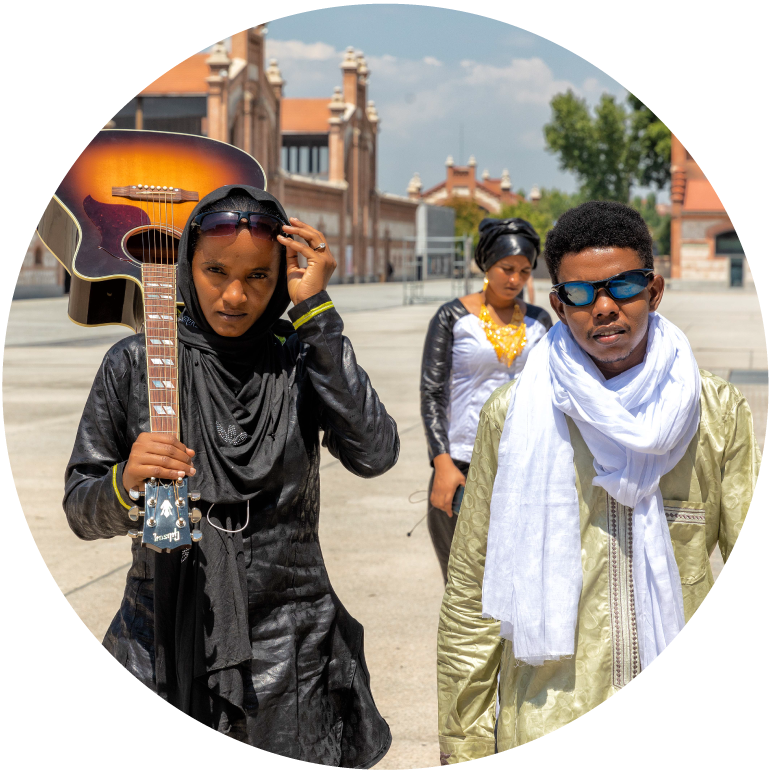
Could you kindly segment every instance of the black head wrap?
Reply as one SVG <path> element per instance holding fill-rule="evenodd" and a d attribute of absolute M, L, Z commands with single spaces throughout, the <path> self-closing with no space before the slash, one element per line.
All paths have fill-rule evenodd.
<path fill-rule="evenodd" d="M 484 218 L 479 225 L 480 238 L 475 251 L 475 262 L 484 273 L 500 260 L 511 255 L 523 254 L 529 261 L 535 270 L 540 249 L 540 238 L 531 224 L 525 220 L 520 218 L 497 219 L 493 218 Z"/>
<path fill-rule="evenodd" d="M 228 208 L 223 200 L 232 196 L 247 197 L 252 205 L 245 208 L 275 216 L 288 225 L 289 221 L 283 208 L 276 198 L 266 191 L 249 186 L 231 185 L 221 187 L 204 197 L 191 213 L 180 239 L 177 275 L 178 288 L 185 305 L 185 316 L 194 323 L 196 332 L 195 339 L 185 335 L 185 342 L 197 348 L 206 347 L 224 357 L 230 353 L 236 358 L 243 360 L 256 350 L 256 344 L 282 316 L 290 302 L 286 278 L 286 249 L 281 245 L 281 258 L 277 285 L 266 309 L 249 330 L 240 337 L 230 338 L 217 335 L 207 321 L 200 306 L 192 277 L 192 262 L 197 232 L 191 227 L 193 219 L 202 212 L 211 211 L 216 212 Z M 182 328 L 179 339 L 183 338 Z"/>

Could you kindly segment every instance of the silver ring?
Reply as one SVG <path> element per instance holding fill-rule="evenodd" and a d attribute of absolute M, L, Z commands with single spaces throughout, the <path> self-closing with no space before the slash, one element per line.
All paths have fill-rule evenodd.
<path fill-rule="evenodd" d="M 317 247 L 313 248 L 313 251 L 320 252 L 322 252 L 326 249 L 326 245 L 327 246 L 325 242 L 321 242 Z"/>

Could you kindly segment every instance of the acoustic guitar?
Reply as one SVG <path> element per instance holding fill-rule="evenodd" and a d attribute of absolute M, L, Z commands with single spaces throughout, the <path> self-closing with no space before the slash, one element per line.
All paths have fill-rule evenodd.
<path fill-rule="evenodd" d="M 245 152 L 221 142 L 197 136 L 149 131 L 103 130 L 91 142 L 62 181 L 38 225 L 39 236 L 71 275 L 68 315 L 76 323 L 87 326 L 121 324 L 145 333 L 151 432 L 169 433 L 179 437 L 179 403 L 177 357 L 177 304 L 176 264 L 180 234 L 196 202 L 213 190 L 227 184 L 243 184 L 265 189 L 265 174 L 257 161 Z M 128 511 L 132 522 L 144 517 L 142 532 L 132 529 L 128 535 L 159 552 L 188 546 L 201 538 L 201 531 L 189 529 L 202 519 L 199 509 L 188 509 L 188 501 L 198 501 L 199 493 L 189 492 L 187 477 L 179 481 L 147 480 L 143 491 L 129 491 L 133 501 L 145 495 L 144 511 L 137 504 Z"/>

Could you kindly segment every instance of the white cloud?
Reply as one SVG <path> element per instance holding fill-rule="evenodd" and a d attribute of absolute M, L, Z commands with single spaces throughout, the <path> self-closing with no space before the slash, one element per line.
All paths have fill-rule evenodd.
<path fill-rule="evenodd" d="M 549 65 L 540 57 L 514 58 L 502 65 L 468 59 L 458 62 L 442 61 L 430 56 L 414 60 L 389 54 L 366 57 L 370 72 L 369 97 L 376 102 L 381 121 L 379 170 L 382 189 L 402 194 L 411 175 L 417 168 L 427 188 L 443 178 L 446 155 L 458 156 L 463 128 L 463 155 L 475 154 L 481 169 L 488 167 L 494 177 L 504 168 L 510 168 L 515 189 L 534 184 L 572 188 L 570 178 L 557 170 L 556 160 L 544 150 L 543 127 L 550 117 L 549 102 L 554 95 L 569 89 L 595 103 L 603 91 L 622 92 L 615 83 L 604 86 L 601 77 L 588 77 L 579 84 L 555 76 Z M 305 43 L 267 38 L 268 57 L 276 57 L 286 83 L 285 93 L 289 97 L 327 97 L 342 81 L 340 65 L 346 54 L 325 43 Z"/>
<path fill-rule="evenodd" d="M 266 42 L 266 50 L 269 57 L 278 59 L 280 65 L 285 60 L 323 61 L 334 60 L 342 61 L 343 54 L 327 43 L 319 42 L 309 44 L 295 40 L 285 41 L 268 38 Z"/>
<path fill-rule="evenodd" d="M 542 150 L 545 145 L 543 130 L 540 128 L 520 132 L 519 137 L 520 143 L 522 147 L 534 150 Z"/>
<path fill-rule="evenodd" d="M 547 104 L 554 95 L 569 88 L 576 88 L 568 81 L 555 79 L 551 70 L 543 60 L 537 57 L 527 59 L 514 58 L 506 67 L 500 67 L 466 60 L 461 64 L 466 73 L 463 82 L 471 86 L 492 88 L 498 93 L 513 101 L 522 103 Z"/>

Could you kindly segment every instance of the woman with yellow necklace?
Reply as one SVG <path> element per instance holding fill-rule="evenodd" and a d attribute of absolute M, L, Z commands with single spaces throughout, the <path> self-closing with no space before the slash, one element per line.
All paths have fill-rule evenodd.
<path fill-rule="evenodd" d="M 517 376 L 534 344 L 551 328 L 551 317 L 544 309 L 527 303 L 519 297 L 536 265 L 540 247 L 540 239 L 531 224 L 519 218 L 501 219 L 486 218 L 479 225 L 480 236 L 474 259 L 485 275 L 483 290 L 449 302 L 440 307 L 429 326 L 423 354 L 421 384 L 421 410 L 433 472 L 429 486 L 428 530 L 446 583 L 448 559 L 457 517 L 459 487 L 463 486 L 471 457 L 481 408 L 494 390 Z"/>

